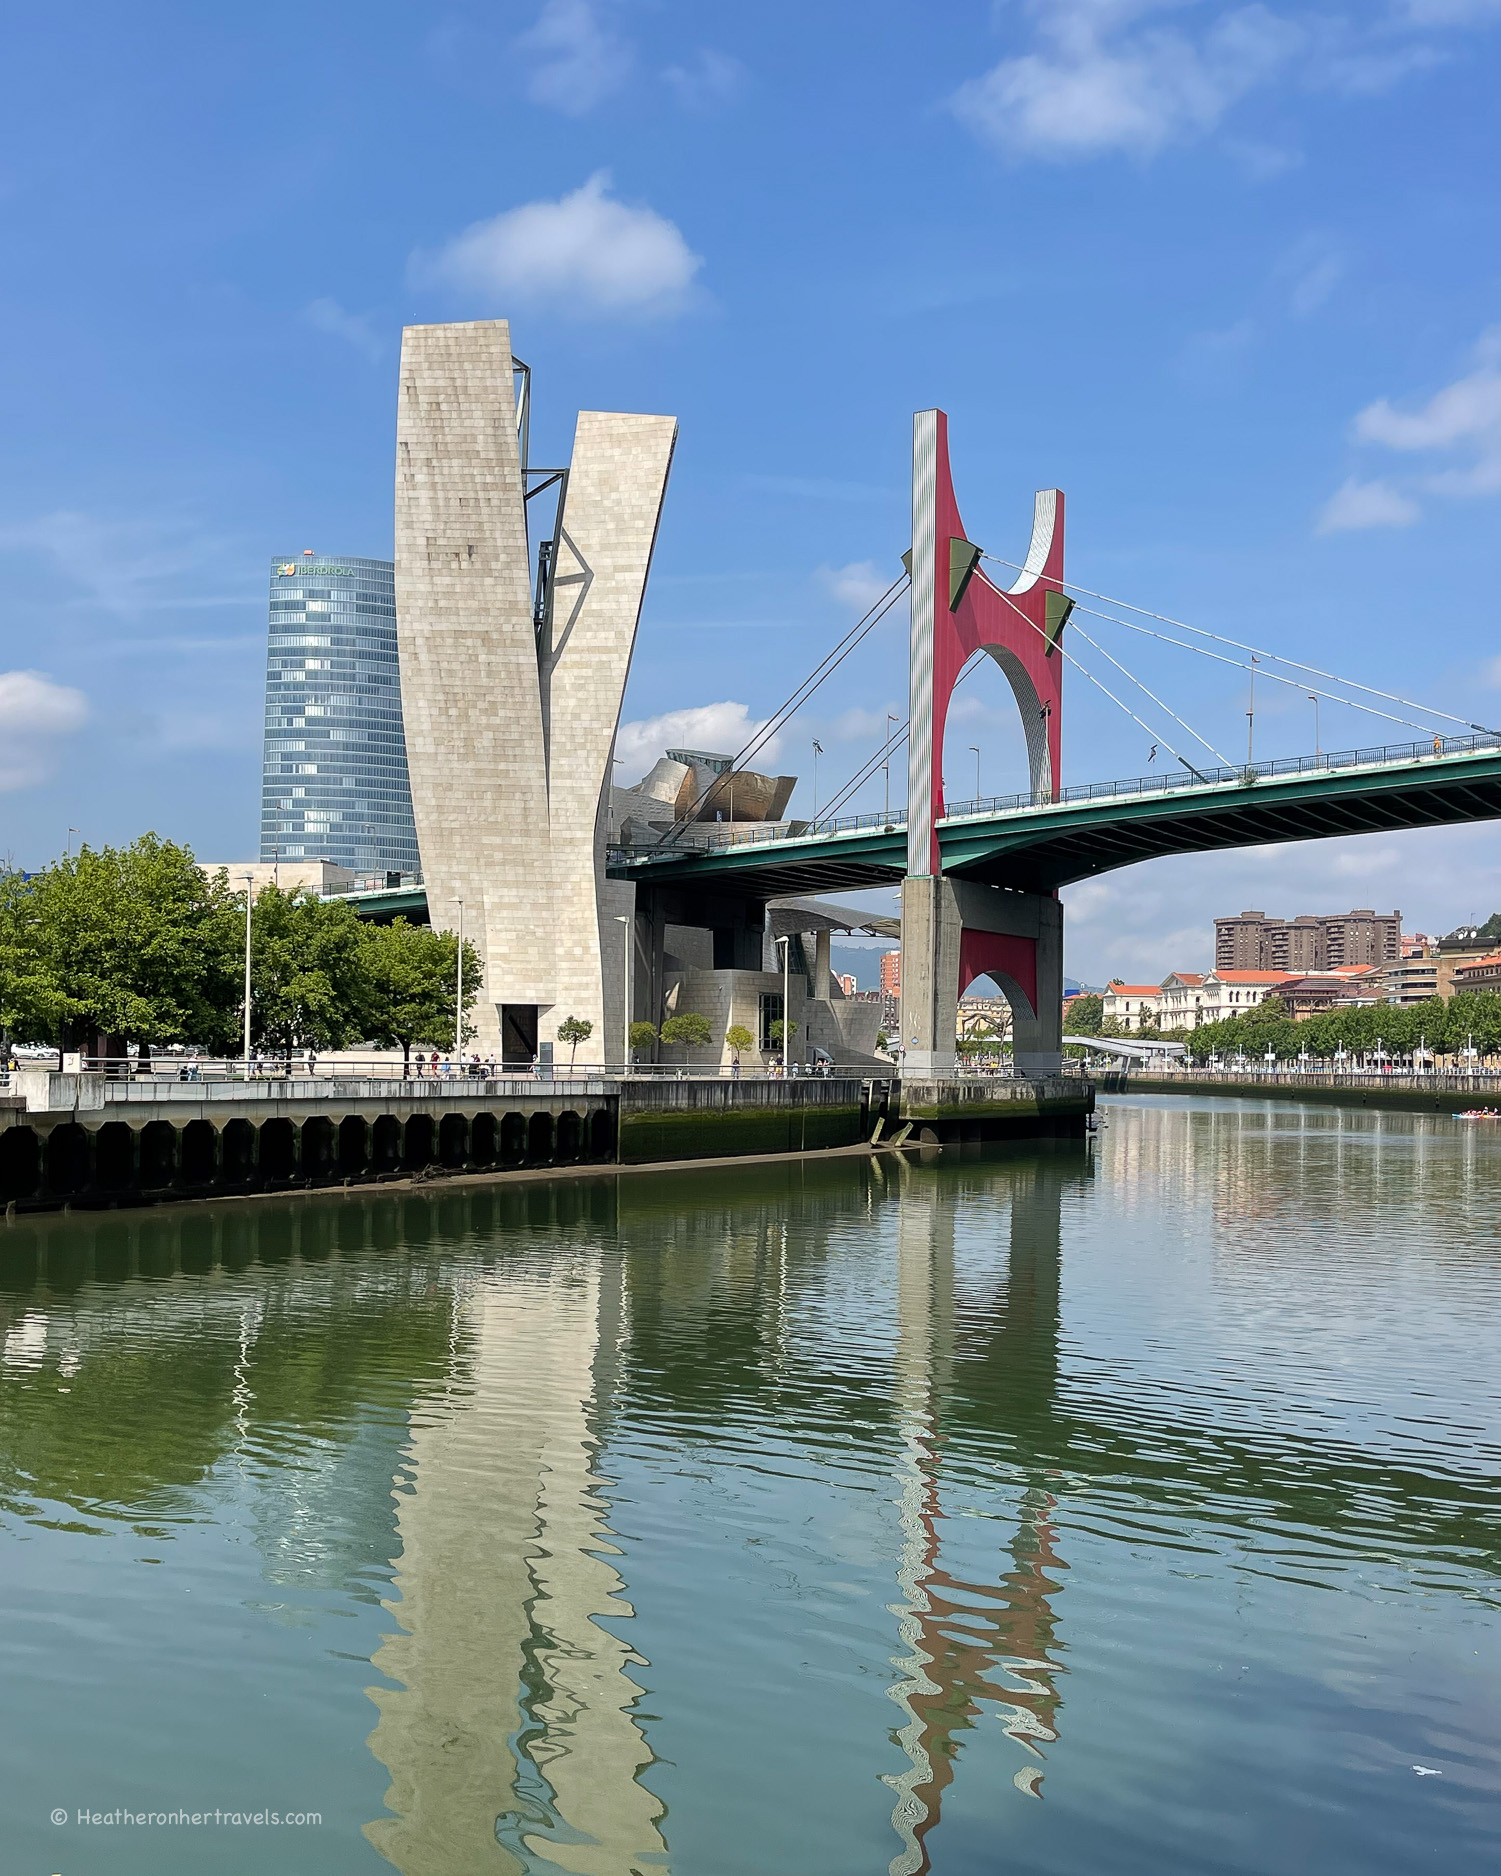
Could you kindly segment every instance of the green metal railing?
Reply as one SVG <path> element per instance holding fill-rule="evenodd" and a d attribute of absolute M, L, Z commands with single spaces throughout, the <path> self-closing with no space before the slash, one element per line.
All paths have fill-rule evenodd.
<path fill-rule="evenodd" d="M 1365 770 L 1421 761 L 1432 762 L 1501 750 L 1501 732 L 1487 732 L 1264 761 L 1238 766 L 1163 772 L 1154 776 L 1065 787 L 1056 795 L 1038 791 L 947 803 L 939 824 L 1092 802 L 1176 794 L 1206 788 L 1251 786 L 1262 780 Z M 878 831 L 896 832 L 906 827 L 906 809 L 893 809 L 888 812 L 755 827 L 746 823 L 697 832 L 693 845 L 614 847 L 609 851 L 612 864 L 652 858 L 685 858 L 706 850 L 718 853 L 740 847 Z"/>

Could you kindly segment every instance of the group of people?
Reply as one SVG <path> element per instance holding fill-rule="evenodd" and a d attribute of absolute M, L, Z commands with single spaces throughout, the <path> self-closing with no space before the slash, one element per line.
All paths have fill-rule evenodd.
<path fill-rule="evenodd" d="M 453 1077 L 493 1080 L 497 1077 L 497 1063 L 493 1051 L 483 1062 L 476 1051 L 466 1062 L 462 1055 L 440 1057 L 435 1049 L 429 1059 L 419 1051 L 412 1061 L 412 1072 L 418 1079 L 435 1079 Z"/>

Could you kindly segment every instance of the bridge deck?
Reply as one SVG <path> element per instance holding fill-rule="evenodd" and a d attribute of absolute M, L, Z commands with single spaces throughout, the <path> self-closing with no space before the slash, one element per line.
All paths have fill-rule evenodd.
<path fill-rule="evenodd" d="M 1438 753 L 1429 745 L 1407 745 L 1258 765 L 1250 771 L 1214 771 L 1202 778 L 1153 778 L 1067 790 L 1059 802 L 961 803 L 938 824 L 945 872 L 1017 889 L 1042 892 L 1163 855 L 1501 818 L 1501 735 L 1446 740 Z M 744 838 L 706 849 L 618 850 L 611 857 L 610 876 L 652 885 L 702 886 L 763 896 L 853 890 L 897 881 L 906 873 L 906 818 L 899 812 L 770 839 Z"/>

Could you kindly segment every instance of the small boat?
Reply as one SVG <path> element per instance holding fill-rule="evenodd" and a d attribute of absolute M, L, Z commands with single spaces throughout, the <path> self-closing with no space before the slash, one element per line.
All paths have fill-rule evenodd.
<path fill-rule="evenodd" d="M 1474 1121 L 1478 1120 L 1501 1121 L 1501 1110 L 1488 1108 L 1484 1109 L 1462 1111 L 1456 1117 L 1462 1120 Z"/>

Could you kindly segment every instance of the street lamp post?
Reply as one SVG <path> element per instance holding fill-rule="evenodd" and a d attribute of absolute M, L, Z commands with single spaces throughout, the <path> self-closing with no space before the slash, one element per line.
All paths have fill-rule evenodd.
<path fill-rule="evenodd" d="M 970 745 L 970 751 L 976 755 L 975 803 L 978 810 L 981 793 L 981 752 L 978 746 Z"/>
<path fill-rule="evenodd" d="M 624 945 L 623 1018 L 623 1057 L 622 1076 L 628 1073 L 631 1062 L 631 1045 L 630 1041 L 631 1013 L 632 915 L 616 915 L 616 922 L 622 923 Z"/>
<path fill-rule="evenodd" d="M 247 873 L 242 876 L 246 884 L 246 913 L 244 959 L 243 1040 L 246 1081 L 250 1078 L 252 1008 L 251 970 L 252 957 L 251 950 L 253 890 L 253 874 Z"/>
<path fill-rule="evenodd" d="M 784 978 L 782 1056 L 783 1077 L 787 1079 L 789 1070 L 790 1018 L 790 935 L 779 938 L 776 942 L 783 947 L 783 972 Z"/>
<path fill-rule="evenodd" d="M 812 742 L 813 783 L 812 792 L 812 814 L 811 819 L 815 832 L 818 812 L 818 758 L 823 753 L 822 746 L 815 737 Z"/>
<path fill-rule="evenodd" d="M 458 898 L 453 901 L 458 907 L 456 982 L 455 1051 L 456 1069 L 462 1068 L 463 1022 L 464 899 Z"/>
<path fill-rule="evenodd" d="M 1308 693 L 1309 701 L 1314 705 L 1315 727 L 1315 751 L 1316 759 L 1321 756 L 1321 745 L 1319 719 L 1319 698 L 1316 694 Z"/>
<path fill-rule="evenodd" d="M 890 759 L 891 725 L 898 720 L 892 713 L 886 713 L 885 719 L 887 728 L 885 754 L 883 765 L 884 788 L 883 822 L 890 824 L 890 771 L 889 767 Z"/>

